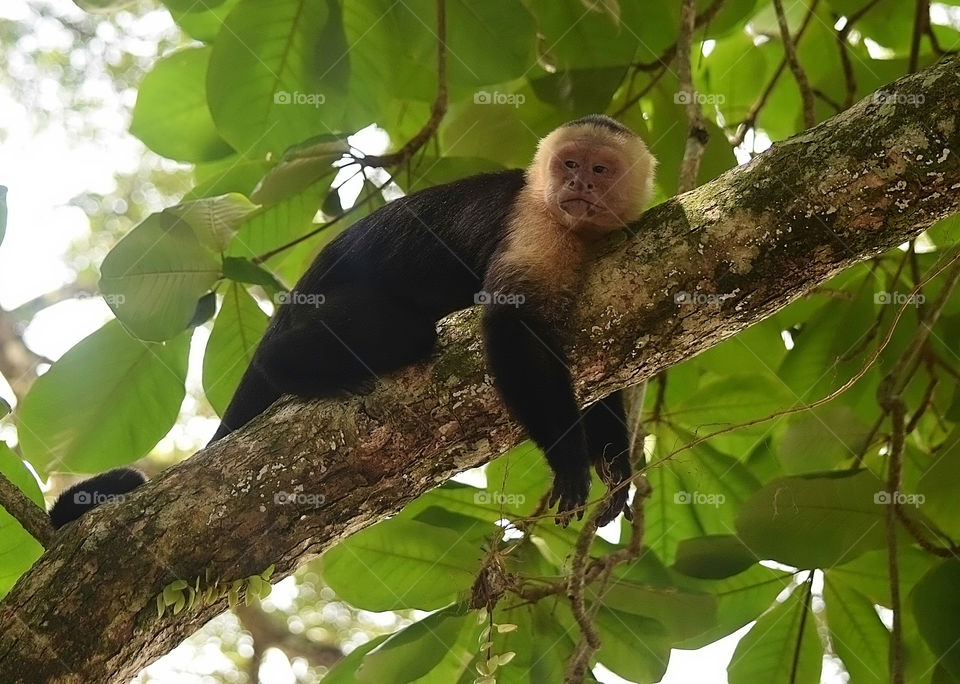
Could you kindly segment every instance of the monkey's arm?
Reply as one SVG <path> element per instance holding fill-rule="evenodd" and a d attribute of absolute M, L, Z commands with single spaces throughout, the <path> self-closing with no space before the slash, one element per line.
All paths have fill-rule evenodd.
<path fill-rule="evenodd" d="M 551 325 L 544 319 L 535 306 L 490 303 L 485 306 L 483 324 L 487 361 L 499 393 L 510 412 L 544 453 L 555 477 L 549 505 L 558 504 L 558 522 L 565 525 L 569 522 L 573 510 L 586 504 L 590 483 L 588 445 L 561 341 Z M 584 513 L 581 509 L 577 514 L 580 519 Z"/>
<path fill-rule="evenodd" d="M 582 421 L 587 438 L 589 451 L 595 468 L 601 479 L 613 492 L 605 510 L 598 520 L 598 526 L 602 526 L 610 522 L 622 511 L 630 518 L 631 512 L 627 504 L 629 489 L 627 482 L 632 474 L 629 434 L 626 419 L 623 392 L 617 391 L 593 403 L 584 410 Z"/>

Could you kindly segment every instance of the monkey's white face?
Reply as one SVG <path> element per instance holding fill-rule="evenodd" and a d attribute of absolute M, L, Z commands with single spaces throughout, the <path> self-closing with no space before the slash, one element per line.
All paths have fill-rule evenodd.
<path fill-rule="evenodd" d="M 635 203 L 632 196 L 635 192 L 624 179 L 629 166 L 621 151 L 608 146 L 598 146 L 595 140 L 572 140 L 557 147 L 549 157 L 548 180 L 545 200 L 550 211 L 561 223 L 573 229 L 606 232 L 622 228 L 633 218 L 630 214 Z"/>

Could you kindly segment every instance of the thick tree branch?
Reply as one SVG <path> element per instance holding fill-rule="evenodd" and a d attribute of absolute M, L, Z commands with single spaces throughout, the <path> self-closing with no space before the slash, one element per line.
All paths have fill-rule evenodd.
<path fill-rule="evenodd" d="M 347 536 L 393 512 L 458 471 L 478 465 L 518 443 L 523 435 L 507 416 L 484 372 L 476 309 L 441 321 L 441 346 L 430 363 L 401 372 L 363 398 L 305 403 L 286 398 L 253 423 L 160 475 L 120 505 L 100 508 L 65 530 L 0 605 L 0 672 L 4 681 L 121 682 L 170 649 L 225 607 L 220 604 L 157 617 L 155 596 L 175 578 L 190 581 L 206 572 L 224 582 L 247 577 L 276 563 L 275 580 Z M 867 98 L 847 111 L 757 156 L 751 163 L 647 212 L 633 228 L 606 244 L 574 316 L 574 372 L 583 401 L 638 382 L 729 337 L 768 316 L 843 269 L 904 242 L 960 206 L 960 59 L 953 58 L 884 88 L 909 97 Z M 680 292 L 710 294 L 713 306 L 685 304 Z"/>

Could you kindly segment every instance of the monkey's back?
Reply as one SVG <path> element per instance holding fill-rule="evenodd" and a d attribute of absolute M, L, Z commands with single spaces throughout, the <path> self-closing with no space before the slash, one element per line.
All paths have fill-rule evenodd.
<path fill-rule="evenodd" d="M 487 264 L 505 234 L 507 222 L 515 199 L 524 184 L 524 171 L 514 170 L 479 175 L 421 191 L 393 201 L 356 223 L 327 245 L 294 288 L 299 291 L 320 293 L 343 284 L 362 283 L 413 303 L 436 318 L 472 304 L 474 296 L 481 288 Z"/>

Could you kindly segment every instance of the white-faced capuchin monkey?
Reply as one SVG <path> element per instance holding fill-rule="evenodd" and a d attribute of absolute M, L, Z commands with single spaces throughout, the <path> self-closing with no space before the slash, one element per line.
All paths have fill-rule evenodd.
<path fill-rule="evenodd" d="M 591 463 L 610 488 L 623 483 L 631 474 L 623 402 L 618 392 L 579 411 L 564 349 L 564 328 L 591 246 L 604 235 L 624 227 L 639 217 L 651 194 L 655 161 L 638 135 L 606 115 L 592 115 L 562 125 L 541 141 L 529 169 L 478 175 L 399 198 L 351 226 L 324 248 L 293 290 L 297 295 L 278 307 L 212 441 L 242 427 L 286 393 L 308 398 L 333 397 L 366 390 L 382 375 L 427 359 L 435 346 L 437 320 L 478 301 L 484 304 L 483 333 L 488 366 L 508 410 L 545 454 L 554 476 L 550 505 L 557 504 L 557 522 L 566 526 L 575 510 L 580 518 L 589 492 Z M 627 487 L 620 487 L 597 521 L 602 526 L 626 509 Z M 83 513 L 74 507 L 58 516 L 59 500 L 51 512 L 61 525 Z M 93 479 L 103 487 L 112 480 L 110 472 Z"/>

